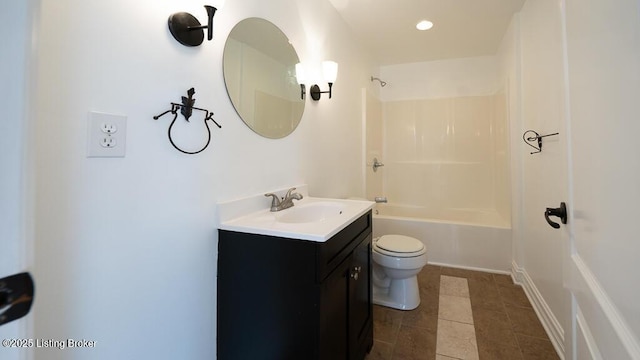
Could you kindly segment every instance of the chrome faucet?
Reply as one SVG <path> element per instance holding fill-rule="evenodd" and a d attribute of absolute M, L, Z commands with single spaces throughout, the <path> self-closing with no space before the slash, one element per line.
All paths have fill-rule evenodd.
<path fill-rule="evenodd" d="M 275 212 L 283 210 L 294 206 L 293 200 L 300 200 L 304 198 L 300 193 L 296 193 L 292 192 L 296 189 L 295 187 L 289 189 L 286 194 L 281 200 L 276 194 L 270 193 L 265 194 L 266 197 L 272 196 L 272 201 L 270 211 Z"/>

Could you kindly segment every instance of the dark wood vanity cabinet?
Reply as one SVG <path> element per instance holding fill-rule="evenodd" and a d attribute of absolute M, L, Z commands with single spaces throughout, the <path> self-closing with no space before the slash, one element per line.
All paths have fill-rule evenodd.
<path fill-rule="evenodd" d="M 316 359 L 339 360 L 363 360 L 373 345 L 371 269 L 371 211 L 357 219 L 326 242 L 318 242 L 219 230 L 217 306 L 217 356 L 218 360 L 237 359 L 311 360 Z"/>

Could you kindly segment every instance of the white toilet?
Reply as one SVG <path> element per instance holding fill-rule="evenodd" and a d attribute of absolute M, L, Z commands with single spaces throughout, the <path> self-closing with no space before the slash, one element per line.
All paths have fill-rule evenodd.
<path fill-rule="evenodd" d="M 427 263 L 427 255 L 426 248 L 422 242 L 412 237 L 400 235 L 385 235 L 381 237 L 373 239 L 372 249 L 373 269 L 373 303 L 380 305 L 403 310 L 411 310 L 416 308 L 420 302 L 417 275 Z"/>

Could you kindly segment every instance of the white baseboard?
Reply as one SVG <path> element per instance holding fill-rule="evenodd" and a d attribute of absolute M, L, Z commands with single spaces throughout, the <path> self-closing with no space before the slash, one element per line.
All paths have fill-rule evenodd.
<path fill-rule="evenodd" d="M 533 281 L 529 276 L 524 268 L 519 267 L 514 261 L 512 264 L 512 271 L 511 275 L 515 283 L 522 286 L 533 308 L 541 322 L 555 349 L 560 359 L 564 360 L 564 331 L 560 323 L 553 313 L 541 294 L 538 290 Z"/>
<path fill-rule="evenodd" d="M 475 267 L 466 266 L 454 265 L 445 263 L 437 262 L 433 262 L 429 261 L 428 263 L 429 265 L 446 267 L 467 270 L 476 271 L 490 273 L 506 275 L 511 275 L 510 271 L 505 271 L 485 268 Z"/>

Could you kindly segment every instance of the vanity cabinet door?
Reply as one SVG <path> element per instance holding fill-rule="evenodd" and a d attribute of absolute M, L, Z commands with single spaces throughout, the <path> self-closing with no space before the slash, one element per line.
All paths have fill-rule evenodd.
<path fill-rule="evenodd" d="M 371 241 L 372 237 L 370 233 L 354 250 L 350 260 L 351 262 L 349 278 L 349 284 L 348 307 L 349 319 L 348 330 L 350 354 L 349 359 L 363 359 L 371 347 L 373 342 L 372 321 L 372 298 L 371 275 Z"/>
<path fill-rule="evenodd" d="M 370 283 L 371 241 L 371 234 L 367 234 L 353 251 L 324 281 L 321 288 L 320 313 L 320 359 L 335 360 L 347 359 L 352 360 L 363 360 L 373 343 L 372 322 L 372 296 Z"/>
<path fill-rule="evenodd" d="M 349 284 L 349 277 L 351 265 L 351 258 L 349 257 L 342 262 L 325 280 L 321 286 L 320 306 L 319 313 L 320 317 L 319 338 L 319 359 L 324 360 L 338 360 L 347 359 L 349 351 L 348 325 L 349 316 L 346 302 L 348 298 Z"/>

